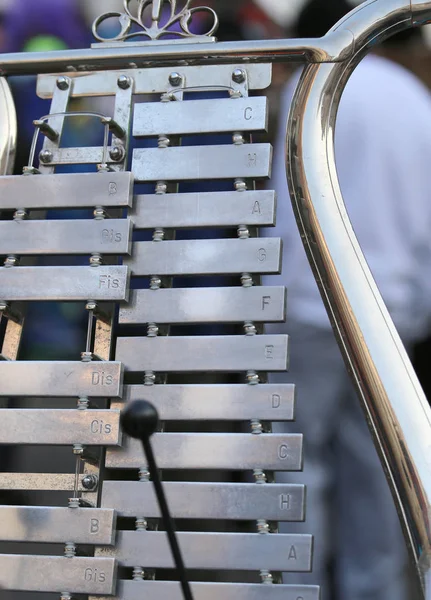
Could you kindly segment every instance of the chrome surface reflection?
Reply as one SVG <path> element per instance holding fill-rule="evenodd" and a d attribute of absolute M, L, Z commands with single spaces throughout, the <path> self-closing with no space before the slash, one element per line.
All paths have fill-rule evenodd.
<path fill-rule="evenodd" d="M 304 71 L 295 95 L 287 128 L 287 174 L 296 217 L 306 250 L 343 354 L 363 404 L 370 429 L 373 435 L 391 486 L 410 549 L 420 575 L 425 598 L 431 598 L 430 566 L 431 554 L 430 510 L 431 494 L 431 410 L 400 339 L 381 297 L 358 243 L 345 208 L 337 177 L 334 152 L 334 131 L 340 98 L 350 75 L 371 47 L 398 31 L 429 20 L 431 16 L 431 2 L 408 4 L 401 0 L 372 0 L 358 8 L 334 27 L 332 31 L 349 30 L 354 36 L 355 53 L 347 62 L 336 64 L 309 65 Z"/>

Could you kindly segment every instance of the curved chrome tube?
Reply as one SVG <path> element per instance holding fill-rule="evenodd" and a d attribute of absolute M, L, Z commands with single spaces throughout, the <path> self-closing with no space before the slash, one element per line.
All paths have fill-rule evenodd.
<path fill-rule="evenodd" d="M 2 117 L 0 121 L 0 175 L 7 175 L 12 173 L 14 164 L 16 148 L 17 132 L 17 121 L 14 101 L 8 83 L 4 78 L 0 78 L 0 114 Z"/>
<path fill-rule="evenodd" d="M 365 410 L 366 416 L 391 486 L 408 543 L 420 576 L 425 598 L 431 600 L 431 410 L 369 269 L 354 233 L 342 198 L 335 165 L 334 130 L 341 95 L 352 72 L 370 48 L 395 32 L 431 19 L 431 2 L 409 3 L 404 0 L 370 0 L 337 24 L 332 31 L 343 29 L 353 32 L 355 49 L 354 56 L 342 63 L 309 65 L 304 71 L 296 92 L 287 127 L 287 173 L 294 210 L 307 253 L 341 349 Z"/>

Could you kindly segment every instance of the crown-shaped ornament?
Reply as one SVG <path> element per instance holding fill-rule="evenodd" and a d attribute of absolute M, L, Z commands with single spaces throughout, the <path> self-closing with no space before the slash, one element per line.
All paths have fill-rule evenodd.
<path fill-rule="evenodd" d="M 182 38 L 193 37 L 202 37 L 203 34 L 194 34 L 190 29 L 194 15 L 207 13 L 213 21 L 213 25 L 208 32 L 203 35 L 209 37 L 215 33 L 219 24 L 218 17 L 214 10 L 208 7 L 191 7 L 192 0 L 181 1 L 175 0 L 123 0 L 124 12 L 108 12 L 98 17 L 93 24 L 92 31 L 95 38 L 100 42 L 119 42 L 144 38 L 148 40 L 158 40 L 166 36 Z M 99 33 L 102 23 L 113 18 L 117 18 L 122 29 L 115 37 L 107 38 Z M 133 13 L 131 9 L 131 3 L 137 5 L 137 10 Z"/>

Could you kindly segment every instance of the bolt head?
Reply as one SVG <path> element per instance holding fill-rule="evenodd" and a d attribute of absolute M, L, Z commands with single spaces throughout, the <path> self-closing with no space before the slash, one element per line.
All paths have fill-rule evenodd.
<path fill-rule="evenodd" d="M 183 79 L 181 74 L 177 72 L 172 72 L 169 77 L 169 81 L 172 86 L 177 87 L 181 85 Z"/>
<path fill-rule="evenodd" d="M 124 75 L 120 75 L 117 81 L 117 86 L 124 90 L 129 89 L 131 85 L 131 80 L 128 76 Z"/>
<path fill-rule="evenodd" d="M 124 153 L 124 148 L 121 146 L 115 146 L 110 150 L 109 154 L 111 159 L 116 162 L 121 161 L 124 157 L 125 151 Z"/>
<path fill-rule="evenodd" d="M 53 158 L 53 154 L 50 150 L 46 149 L 44 150 L 42 150 L 39 155 L 39 158 L 42 163 L 46 164 L 51 162 Z"/>
<path fill-rule="evenodd" d="M 235 69 L 233 73 L 232 74 L 232 80 L 236 83 L 241 84 L 239 83 L 244 83 L 245 79 L 246 79 L 246 75 L 243 69 Z"/>
<path fill-rule="evenodd" d="M 85 490 L 92 491 L 96 489 L 98 484 L 98 480 L 97 476 L 93 475 L 86 475 L 82 480 L 82 486 Z"/>
<path fill-rule="evenodd" d="M 57 80 L 57 86 L 60 90 L 64 91 L 68 89 L 70 85 L 70 81 L 67 77 L 63 76 L 60 76 Z"/>

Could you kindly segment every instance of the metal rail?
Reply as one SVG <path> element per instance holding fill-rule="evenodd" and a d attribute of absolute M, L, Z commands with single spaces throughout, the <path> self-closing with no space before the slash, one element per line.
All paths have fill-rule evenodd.
<path fill-rule="evenodd" d="M 287 128 L 287 174 L 296 217 L 311 265 L 333 325 L 341 350 L 358 392 L 372 433 L 389 481 L 408 543 L 420 577 L 425 599 L 431 598 L 431 531 L 430 527 L 431 505 L 431 410 L 363 255 L 346 212 L 337 177 L 334 152 L 334 132 L 340 99 L 348 79 L 365 54 L 377 43 L 416 22 L 423 22 L 431 18 L 431 2 L 417 2 L 410 7 L 399 0 L 371 0 L 334 27 L 332 31 L 349 27 L 355 38 L 355 54 L 343 63 L 308 66 L 304 71 L 295 95 Z"/>

